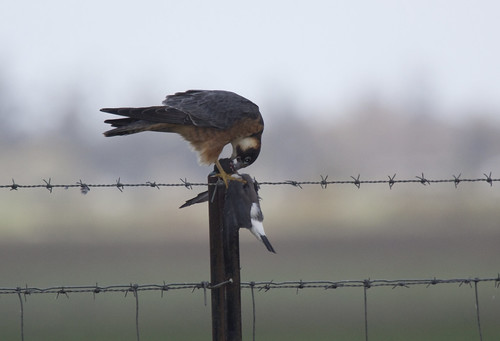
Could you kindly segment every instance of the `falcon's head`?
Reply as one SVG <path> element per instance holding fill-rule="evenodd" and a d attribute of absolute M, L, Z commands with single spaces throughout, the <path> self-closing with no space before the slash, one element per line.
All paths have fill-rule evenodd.
<path fill-rule="evenodd" d="M 231 157 L 233 161 L 234 166 L 235 170 L 239 170 L 252 164 L 257 158 L 260 152 L 261 146 L 261 138 L 262 132 L 251 136 L 238 139 L 232 142 L 233 150 Z"/>

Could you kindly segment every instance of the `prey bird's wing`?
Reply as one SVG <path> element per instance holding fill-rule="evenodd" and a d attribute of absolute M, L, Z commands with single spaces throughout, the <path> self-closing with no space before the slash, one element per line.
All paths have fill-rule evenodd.
<path fill-rule="evenodd" d="M 193 198 L 188 200 L 182 205 L 178 208 L 184 208 L 198 203 L 202 203 L 208 201 L 209 198 L 208 191 L 206 191 L 199 193 L 197 196 Z"/>

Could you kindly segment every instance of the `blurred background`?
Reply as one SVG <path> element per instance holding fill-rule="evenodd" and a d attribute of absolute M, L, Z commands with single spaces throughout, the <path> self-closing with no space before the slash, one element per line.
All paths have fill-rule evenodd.
<path fill-rule="evenodd" d="M 222 89 L 234 91 L 258 104 L 266 124 L 261 155 L 255 164 L 245 170 L 259 181 L 317 181 L 328 174 L 328 180 L 348 180 L 361 173 L 360 179 L 383 180 L 397 173 L 396 179 L 413 179 L 424 172 L 426 178 L 483 178 L 485 173 L 496 177 L 500 169 L 500 48 L 498 42 L 500 4 L 494 1 L 311 1 L 295 3 L 284 1 L 254 1 L 245 4 L 231 1 L 8 1 L 0 3 L 0 184 L 41 184 L 50 178 L 53 184 L 108 183 L 180 182 L 180 178 L 203 183 L 212 168 L 198 166 L 196 156 L 178 135 L 147 133 L 124 137 L 103 138 L 107 115 L 98 111 L 102 107 L 159 105 L 166 95 L 189 89 Z M 480 182 L 458 184 L 396 184 L 390 191 L 387 185 L 330 185 L 326 190 L 316 186 L 262 186 L 261 193 L 267 235 L 278 253 L 272 255 L 246 231 L 241 232 L 242 280 L 253 281 L 493 277 L 500 271 L 499 187 Z M 85 196 L 76 189 L 0 190 L 0 287 L 184 282 L 209 280 L 208 219 L 205 204 L 178 210 L 179 206 L 204 188 L 161 188 L 93 189 Z M 473 289 L 466 285 L 425 288 L 369 289 L 370 339 L 468 340 L 477 337 Z M 362 289 L 256 292 L 258 340 L 364 340 Z M 107 294 L 100 296 L 73 295 L 69 297 L 28 296 L 25 306 L 25 338 L 41 340 L 135 340 L 133 296 Z M 170 293 L 161 300 L 156 293 L 141 295 L 141 336 L 148 340 L 171 339 L 191 340 L 210 339 L 210 307 L 204 307 L 202 291 Z M 480 283 L 481 320 L 485 340 L 500 336 L 498 288 Z M 19 339 L 19 302 L 17 296 L 0 297 L 0 339 Z M 248 290 L 243 292 L 244 338 L 251 338 L 251 303 Z"/>

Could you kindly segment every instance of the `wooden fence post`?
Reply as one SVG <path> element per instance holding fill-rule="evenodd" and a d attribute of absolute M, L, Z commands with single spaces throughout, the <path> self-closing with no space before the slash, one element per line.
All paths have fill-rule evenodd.
<path fill-rule="evenodd" d="M 226 228 L 224 222 L 224 206 L 226 190 L 224 182 L 218 182 L 219 178 L 208 176 L 209 190 L 209 226 L 211 281 L 212 285 L 231 280 L 231 282 L 211 290 L 212 316 L 212 341 L 241 341 L 242 337 L 241 312 L 241 300 L 239 246 L 239 237 L 238 228 Z"/>

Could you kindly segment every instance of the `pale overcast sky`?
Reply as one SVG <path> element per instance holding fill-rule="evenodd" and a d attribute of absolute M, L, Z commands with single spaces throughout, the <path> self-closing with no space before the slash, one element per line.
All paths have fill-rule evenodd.
<path fill-rule="evenodd" d="M 354 102 L 364 94 L 374 92 L 384 100 L 399 102 L 414 93 L 431 97 L 438 111 L 447 113 L 464 111 L 475 106 L 495 112 L 500 110 L 500 1 L 310 1 L 160 1 L 156 0 L 136 1 L 77 1 L 59 0 L 39 1 L 5 0 L 0 3 L 0 74 L 3 87 L 12 98 L 25 100 L 27 116 L 44 118 L 50 110 L 61 107 L 61 94 L 76 87 L 83 92 L 81 106 L 99 118 L 98 107 L 158 104 L 166 94 L 193 88 L 233 90 L 261 104 L 271 98 L 281 99 L 290 94 L 298 108 L 340 108 Z"/>

